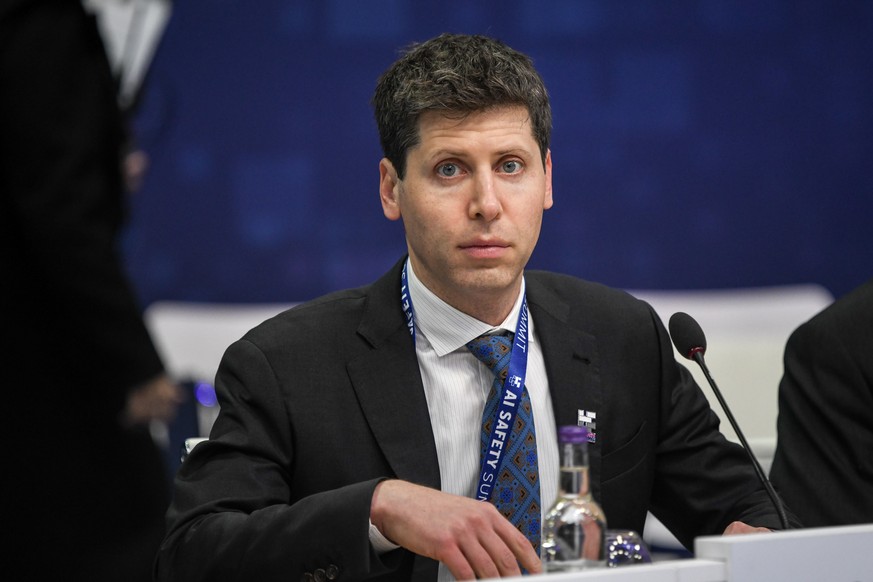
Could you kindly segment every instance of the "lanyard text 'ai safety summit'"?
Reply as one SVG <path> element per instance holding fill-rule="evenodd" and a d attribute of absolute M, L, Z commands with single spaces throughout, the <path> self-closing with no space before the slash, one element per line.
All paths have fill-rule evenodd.
<path fill-rule="evenodd" d="M 476 495 L 479 500 L 486 501 L 490 499 L 497 472 L 501 465 L 508 438 L 511 433 L 524 385 L 526 374 L 529 320 L 525 296 L 522 301 L 513 342 L 507 376 L 502 387 L 503 391 L 492 426 L 482 463 Z M 415 343 L 415 321 L 413 304 L 409 290 L 407 274 L 408 259 L 402 271 L 401 288 L 401 303 L 406 319 L 408 329 Z"/>

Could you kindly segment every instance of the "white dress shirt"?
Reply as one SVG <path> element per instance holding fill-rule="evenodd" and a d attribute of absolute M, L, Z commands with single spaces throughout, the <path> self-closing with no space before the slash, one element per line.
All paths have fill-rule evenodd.
<path fill-rule="evenodd" d="M 415 275 L 411 263 L 407 261 L 408 287 L 415 315 L 416 351 L 432 426 L 440 470 L 441 490 L 448 493 L 474 498 L 480 472 L 482 413 L 495 374 L 466 348 L 466 343 L 484 334 L 506 330 L 514 333 L 525 289 L 524 281 L 514 307 L 503 323 L 496 327 L 478 320 L 457 310 L 432 293 Z M 536 432 L 542 513 L 550 508 L 557 496 L 558 454 L 555 423 L 541 346 L 537 338 L 534 318 L 529 316 L 528 362 L 525 383 L 532 405 Z M 397 546 L 383 544 L 385 540 L 375 527 L 371 527 L 371 541 L 378 552 Z M 438 580 L 454 580 L 447 568 L 440 564 Z"/>

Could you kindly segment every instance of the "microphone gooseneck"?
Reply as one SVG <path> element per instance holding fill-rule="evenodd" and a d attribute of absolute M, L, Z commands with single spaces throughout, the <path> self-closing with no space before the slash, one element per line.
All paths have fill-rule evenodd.
<path fill-rule="evenodd" d="M 706 340 L 703 330 L 695 319 L 686 313 L 678 312 L 672 315 L 669 321 L 669 331 L 673 342 L 678 352 L 684 357 L 697 363 L 701 369 L 708 383 L 712 389 L 749 458 L 761 483 L 767 492 L 776 510 L 783 529 L 791 529 L 782 503 L 765 474 L 734 417 L 720 390 L 712 377 L 705 362 Z"/>

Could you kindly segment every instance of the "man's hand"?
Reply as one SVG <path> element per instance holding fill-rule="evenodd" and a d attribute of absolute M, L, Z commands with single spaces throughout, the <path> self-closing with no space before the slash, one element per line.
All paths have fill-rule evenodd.
<path fill-rule="evenodd" d="M 371 505 L 371 520 L 383 535 L 393 542 L 413 552 L 443 562 L 458 581 L 521 575 L 519 564 L 532 574 L 542 572 L 542 567 L 539 558 L 528 540 L 489 503 L 449 494 L 433 489 L 398 480 L 389 480 L 378 484 Z"/>
<path fill-rule="evenodd" d="M 130 392 L 123 415 L 122 422 L 129 425 L 146 424 L 154 420 L 165 422 L 170 422 L 175 416 L 178 406 L 186 399 L 182 388 L 163 374 L 154 379 L 139 386 Z"/>
<path fill-rule="evenodd" d="M 764 527 L 759 527 L 751 526 L 743 522 L 738 521 L 734 521 L 727 527 L 722 535 L 748 534 L 751 533 L 768 533 L 773 531 Z"/>

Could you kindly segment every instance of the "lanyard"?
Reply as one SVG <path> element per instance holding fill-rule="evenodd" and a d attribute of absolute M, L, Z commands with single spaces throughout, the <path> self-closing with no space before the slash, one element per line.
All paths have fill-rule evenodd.
<path fill-rule="evenodd" d="M 494 484 L 512 429 L 524 386 L 527 364 L 527 352 L 529 321 L 525 296 L 522 301 L 513 342 L 507 376 L 503 384 L 502 393 L 482 461 L 476 495 L 478 500 L 489 501 Z M 407 270 L 408 261 L 404 266 L 401 277 L 401 303 L 406 319 L 408 329 L 415 343 L 415 321 L 413 304 L 408 285 Z"/>

